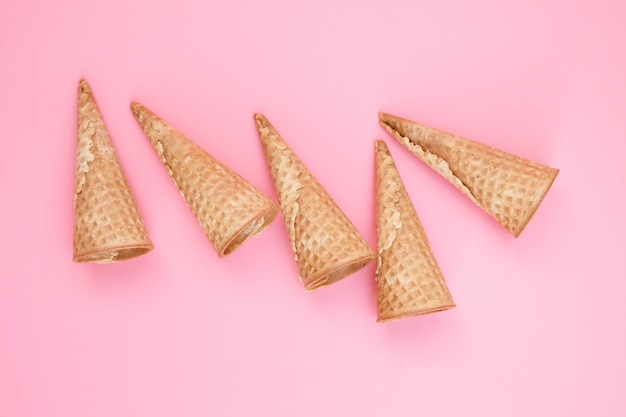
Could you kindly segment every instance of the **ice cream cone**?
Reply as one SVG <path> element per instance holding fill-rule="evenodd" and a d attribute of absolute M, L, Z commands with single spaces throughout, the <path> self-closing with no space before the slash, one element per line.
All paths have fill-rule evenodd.
<path fill-rule="evenodd" d="M 78 89 L 78 116 L 76 182 L 74 199 L 75 221 L 73 244 L 73 258 L 75 262 L 105 263 L 119 261 L 135 257 L 152 250 L 153 246 L 137 208 L 132 193 L 122 170 L 96 102 L 88 84 L 85 80 L 81 80 Z"/>
<path fill-rule="evenodd" d="M 378 253 L 376 270 L 378 322 L 382 322 L 445 310 L 455 307 L 454 303 L 431 249 L 423 228 L 409 197 L 385 142 L 376 141 L 376 171 L 377 197 L 376 204 L 377 248 Z"/>
<path fill-rule="evenodd" d="M 280 207 L 238 174 L 213 157 L 141 104 L 132 102 L 131 107 L 132 111 L 184 199 L 190 207 L 219 257 L 223 257 L 231 253 L 248 239 L 261 233 L 276 218 Z"/>
<path fill-rule="evenodd" d="M 379 114 L 381 124 L 389 133 L 418 157 L 459 189 L 476 204 L 490 215 L 517 238 L 533 215 L 551 186 L 560 170 L 548 167 L 474 141 L 457 136 L 404 119 L 384 113 Z"/>
<path fill-rule="evenodd" d="M 302 281 L 307 291 L 315 290 L 340 280 L 362 268 L 374 259 L 375 255 L 355 227 L 296 155 L 287 145 L 280 135 L 263 115 L 257 114 L 255 119 L 265 154 L 284 217 L 286 227 Z"/>

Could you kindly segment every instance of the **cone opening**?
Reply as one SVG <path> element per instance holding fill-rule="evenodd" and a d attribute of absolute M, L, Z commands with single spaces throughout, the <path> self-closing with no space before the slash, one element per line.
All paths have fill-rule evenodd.
<path fill-rule="evenodd" d="M 253 218 L 241 228 L 227 241 L 222 250 L 218 252 L 218 256 L 221 258 L 231 253 L 251 237 L 258 235 L 269 226 L 269 225 L 276 217 L 279 211 L 279 207 L 273 203 L 270 207 Z"/>
<path fill-rule="evenodd" d="M 451 309 L 457 306 L 452 302 L 450 304 L 446 304 L 437 306 L 431 308 L 423 309 L 418 307 L 413 309 L 401 310 L 394 312 L 394 314 L 381 316 L 380 314 L 377 318 L 377 322 L 382 323 L 397 320 L 408 317 L 416 316 L 434 313 Z"/>
<path fill-rule="evenodd" d="M 543 201 L 548 192 L 552 186 L 556 178 L 559 173 L 559 169 L 551 168 L 553 170 L 553 174 L 547 184 L 545 189 L 541 195 L 530 209 L 525 219 L 521 222 L 517 228 L 513 228 L 507 227 L 507 228 L 514 237 L 517 238 L 525 228 L 532 218 L 536 212 Z"/>
<path fill-rule="evenodd" d="M 152 245 L 146 245 L 144 246 L 137 246 L 121 248 L 108 249 L 81 255 L 75 255 L 73 261 L 79 263 L 96 263 L 100 264 L 107 263 L 111 263 L 125 260 L 140 256 L 154 249 Z"/>
<path fill-rule="evenodd" d="M 341 280 L 363 268 L 367 265 L 374 259 L 375 255 L 371 254 L 371 255 L 364 256 L 353 260 L 346 264 L 340 265 L 331 270 L 331 271 L 309 280 L 305 285 L 305 289 L 308 291 L 313 291 L 329 285 L 333 283 Z"/>

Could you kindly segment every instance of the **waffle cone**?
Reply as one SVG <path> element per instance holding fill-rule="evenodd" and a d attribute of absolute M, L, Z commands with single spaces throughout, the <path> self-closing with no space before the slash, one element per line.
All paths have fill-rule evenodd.
<path fill-rule="evenodd" d="M 238 174 L 216 159 L 139 103 L 131 103 L 132 111 L 184 199 L 190 207 L 219 257 L 223 257 L 231 253 L 248 239 L 261 233 L 277 216 L 280 207 Z"/>
<path fill-rule="evenodd" d="M 454 303 L 431 249 L 423 228 L 409 197 L 385 142 L 376 141 L 376 173 L 377 195 L 376 206 L 377 250 L 378 254 L 376 272 L 377 294 L 377 321 L 382 322 L 445 310 L 455 307 Z"/>
<path fill-rule="evenodd" d="M 86 80 L 81 80 L 78 89 L 78 116 L 76 178 L 74 201 L 75 219 L 73 242 L 73 258 L 75 262 L 105 263 L 119 261 L 135 257 L 152 250 L 153 246 L 136 205 L 131 191 L 118 160 L 102 117 L 90 88 Z"/>
<path fill-rule="evenodd" d="M 558 174 L 558 169 L 548 167 L 474 141 L 457 136 L 404 119 L 380 112 L 380 123 L 389 133 L 418 157 L 454 185 L 476 204 L 490 215 L 516 237 L 521 233 L 537 209 Z"/>
<path fill-rule="evenodd" d="M 362 268 L 374 259 L 375 255 L 355 227 L 296 155 L 287 145 L 280 135 L 263 115 L 257 114 L 255 118 L 260 137 L 284 217 L 286 228 L 302 282 L 307 291 L 312 291 L 340 280 Z"/>

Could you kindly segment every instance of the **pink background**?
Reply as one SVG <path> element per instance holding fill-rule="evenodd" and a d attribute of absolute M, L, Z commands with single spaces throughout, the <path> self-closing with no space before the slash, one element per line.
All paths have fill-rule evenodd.
<path fill-rule="evenodd" d="M 404 0 L 376 1 L 322 0 L 307 3 L 281 0 L 216 2 L 155 0 L 78 1 L 0 1 L 0 140 L 2 145 L 0 227 L 0 416 L 361 416 L 626 416 L 626 258 L 625 253 L 626 171 L 623 160 L 626 149 L 626 8 L 621 0 L 444 1 Z M 458 307 L 450 311 L 384 324 L 375 324 L 374 263 L 336 285 L 307 294 L 299 281 L 282 220 L 226 258 L 219 260 L 130 113 L 129 102 L 140 101 L 275 199 L 252 116 L 254 112 L 264 112 L 374 247 L 374 139 L 385 138 L 404 179 Z M 382 110 L 460 134 L 561 169 L 559 177 L 528 227 L 517 240 L 386 134 L 377 124 L 377 112 Z M 115 265 L 85 265 L 72 263 L 73 196 L 76 130 L 76 89 L 80 76 L 90 81 L 156 249 L 147 255 Z"/>

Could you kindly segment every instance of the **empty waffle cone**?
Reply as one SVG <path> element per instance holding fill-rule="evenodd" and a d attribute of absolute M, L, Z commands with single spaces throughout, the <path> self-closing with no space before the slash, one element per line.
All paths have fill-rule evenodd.
<path fill-rule="evenodd" d="M 382 322 L 445 310 L 456 307 L 432 252 L 422 225 L 408 195 L 386 144 L 382 141 L 376 141 L 376 177 L 377 191 L 376 208 L 377 250 L 378 254 L 376 272 L 377 296 L 377 321 Z"/>
<path fill-rule="evenodd" d="M 248 239 L 261 233 L 276 218 L 280 208 L 271 200 L 246 180 L 202 149 L 141 104 L 132 102 L 131 107 L 132 111 L 184 199 L 190 207 L 219 257 L 223 257 L 231 253 Z"/>
<path fill-rule="evenodd" d="M 520 234 L 535 212 L 558 174 L 558 169 L 548 167 L 474 141 L 457 136 L 404 119 L 380 112 L 380 123 L 389 133 L 419 158 L 453 184 L 476 204 L 490 215 L 516 237 Z"/>
<path fill-rule="evenodd" d="M 255 118 L 260 137 L 284 217 L 285 224 L 301 279 L 307 291 L 312 291 L 340 280 L 362 268 L 374 259 L 375 255 L 354 226 L 302 162 L 288 146 L 280 135 L 263 115 L 257 114 Z"/>
<path fill-rule="evenodd" d="M 74 201 L 75 215 L 75 223 L 73 241 L 73 261 L 78 262 L 105 263 L 119 261 L 139 256 L 152 250 L 153 246 L 137 208 L 131 191 L 118 160 L 103 120 L 89 86 L 85 80 L 81 80 L 78 89 L 78 116 L 76 178 Z"/>

